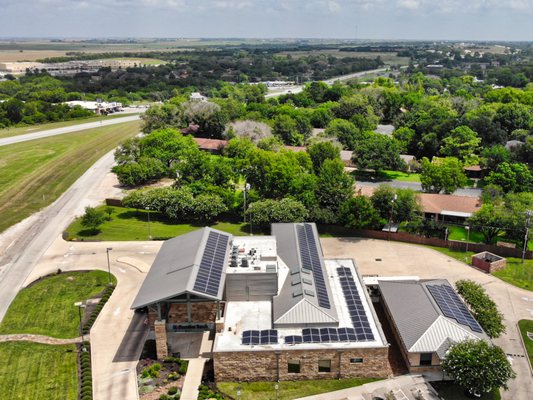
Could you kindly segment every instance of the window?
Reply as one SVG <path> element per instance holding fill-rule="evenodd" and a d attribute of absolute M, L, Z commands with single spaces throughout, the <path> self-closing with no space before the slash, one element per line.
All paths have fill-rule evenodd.
<path fill-rule="evenodd" d="M 351 364 L 363 363 L 363 358 L 351 358 L 350 361 Z"/>
<path fill-rule="evenodd" d="M 432 365 L 432 353 L 420 353 L 420 365 L 424 365 L 428 366 Z"/>
<path fill-rule="evenodd" d="M 331 360 L 319 360 L 318 363 L 318 372 L 331 372 Z"/>
<path fill-rule="evenodd" d="M 288 360 L 288 373 L 300 373 L 300 360 Z"/>

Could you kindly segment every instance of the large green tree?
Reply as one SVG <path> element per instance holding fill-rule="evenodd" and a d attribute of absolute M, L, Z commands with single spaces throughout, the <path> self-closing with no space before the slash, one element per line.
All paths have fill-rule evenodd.
<path fill-rule="evenodd" d="M 507 358 L 505 353 L 501 348 L 481 340 L 468 340 L 452 345 L 442 363 L 442 368 L 445 373 L 453 379 L 461 386 L 473 394 L 479 395 L 497 389 L 502 388 L 507 389 L 507 382 L 516 376 Z"/>
<path fill-rule="evenodd" d="M 504 192 L 525 192 L 533 190 L 533 175 L 527 164 L 517 163 L 511 163 L 503 162 L 497 166 L 496 170 L 490 172 L 488 176 L 484 179 L 486 183 L 500 186 Z"/>
<path fill-rule="evenodd" d="M 344 224 L 346 227 L 359 229 L 372 228 L 377 228 L 385 222 L 381 219 L 377 211 L 373 206 L 372 202 L 365 196 L 355 196 L 342 204 L 340 208 L 340 222 Z"/>
<path fill-rule="evenodd" d="M 440 159 L 434 158 L 432 162 L 424 156 L 421 163 L 422 167 L 420 178 L 422 188 L 425 192 L 436 193 L 443 191 L 448 194 L 453 192 L 457 189 L 464 186 L 467 182 L 462 163 L 457 158 L 451 157 Z"/>
<path fill-rule="evenodd" d="M 329 159 L 333 160 L 336 159 L 340 159 L 340 149 L 338 145 L 330 141 L 318 141 L 313 143 L 307 147 L 307 151 L 313 163 L 314 172 L 318 174 L 325 160 Z"/>
<path fill-rule="evenodd" d="M 338 159 L 332 160 L 328 159 L 323 162 L 317 182 L 316 196 L 320 206 L 328 209 L 334 211 L 338 210 L 342 203 L 353 197 L 354 179 L 344 171 L 344 164 Z"/>
<path fill-rule="evenodd" d="M 400 157 L 400 153 L 397 145 L 395 141 L 387 136 L 375 133 L 370 133 L 362 140 L 357 141 L 352 157 L 352 162 L 360 169 L 371 169 L 377 171 L 388 169 L 393 170 L 405 170 L 406 166 Z"/>
<path fill-rule="evenodd" d="M 440 152 L 441 155 L 446 156 L 455 157 L 463 160 L 477 152 L 481 140 L 473 130 L 466 126 L 459 126 L 451 131 L 442 141 Z"/>

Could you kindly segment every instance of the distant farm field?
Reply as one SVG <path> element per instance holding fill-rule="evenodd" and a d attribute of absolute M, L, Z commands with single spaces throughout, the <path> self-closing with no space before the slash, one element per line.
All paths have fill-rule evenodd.
<path fill-rule="evenodd" d="M 66 134 L 0 147 L 0 232 L 53 202 L 93 164 L 105 154 L 113 149 L 124 140 L 137 134 L 140 129 L 140 121 L 130 122 Z"/>
<path fill-rule="evenodd" d="M 408 65 L 409 61 L 409 57 L 400 57 L 396 55 L 396 52 L 366 52 L 344 51 L 340 51 L 336 49 L 325 50 L 321 49 L 322 50 L 310 51 L 292 51 L 282 53 L 284 54 L 290 54 L 293 58 L 297 58 L 312 55 L 326 54 L 326 55 L 335 57 L 340 58 L 346 57 L 365 58 L 374 59 L 379 56 L 385 64 L 392 65 L 390 64 L 399 65 Z"/>

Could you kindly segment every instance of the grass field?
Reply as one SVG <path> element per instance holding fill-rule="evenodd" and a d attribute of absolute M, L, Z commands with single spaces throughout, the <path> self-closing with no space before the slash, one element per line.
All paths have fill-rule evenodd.
<path fill-rule="evenodd" d="M 105 154 L 129 137 L 136 135 L 140 128 L 140 121 L 125 123 L 82 131 L 0 147 L 0 232 L 53 202 L 95 162 Z"/>
<path fill-rule="evenodd" d="M 360 379 L 324 380 L 307 380 L 304 382 L 297 382 L 285 381 L 279 382 L 279 396 L 276 397 L 275 388 L 275 382 L 255 382 L 245 383 L 223 382 L 218 383 L 217 386 L 222 392 L 234 398 L 239 398 L 242 400 L 270 400 L 275 398 L 282 400 L 289 400 L 302 397 L 358 386 L 379 380 L 379 379 L 362 378 Z M 237 391 L 240 386 L 241 396 L 237 397 Z"/>
<path fill-rule="evenodd" d="M 148 240 L 149 233 L 148 228 L 148 212 L 144 210 L 140 210 L 118 207 L 110 207 L 113 211 L 110 221 L 106 221 L 100 226 L 100 231 L 97 235 L 93 235 L 91 231 L 81 227 L 80 218 L 76 219 L 67 229 L 69 236 L 69 240 L 78 240 L 82 239 L 95 240 L 117 240 L 121 241 Z M 150 212 L 150 230 L 151 236 L 155 239 L 168 238 L 176 236 L 196 230 L 204 226 L 204 224 L 176 223 L 166 219 L 156 212 Z M 211 225 L 211 227 L 239 236 L 245 235 L 249 234 L 249 226 L 239 222 L 218 222 Z M 257 229 L 252 233 L 257 234 L 262 234 Z M 99 209 L 104 209 L 107 207 L 102 207 Z"/>
<path fill-rule="evenodd" d="M 448 228 L 448 239 L 451 240 L 465 241 L 468 239 L 469 242 L 476 243 L 483 243 L 484 239 L 483 235 L 479 232 L 473 231 L 471 230 L 469 234 L 466 229 L 462 226 L 458 226 L 450 225 Z"/>
<path fill-rule="evenodd" d="M 103 271 L 91 271 L 89 272 L 71 272 L 48 277 L 27 288 L 22 289 L 11 304 L 3 320 L 0 324 L 0 334 L 10 334 L 21 333 L 38 334 L 60 338 L 71 338 L 79 336 L 79 310 L 73 303 L 83 301 L 96 295 L 103 291 L 108 283 L 108 273 Z M 113 284 L 117 280 L 112 276 Z"/>
<path fill-rule="evenodd" d="M 379 171 L 378 173 L 371 171 L 364 171 L 354 170 L 352 174 L 356 180 L 361 181 L 386 182 L 394 180 L 410 182 L 420 182 L 420 174 L 413 173 L 409 173 L 398 171 Z"/>
<path fill-rule="evenodd" d="M 72 345 L 53 346 L 27 342 L 5 342 L 0 344 L 0 400 L 76 400 L 78 387 L 77 370 L 77 358 L 76 347 Z"/>
<path fill-rule="evenodd" d="M 533 291 L 533 260 L 525 260 L 524 264 L 521 263 L 521 259 L 509 257 L 507 260 L 507 265 L 505 269 L 493 273 L 493 275 L 506 282 L 515 286 L 528 290 Z M 467 253 L 434 246 L 427 246 L 444 254 L 463 262 L 467 261 L 470 265 L 471 256 L 475 253 L 469 251 Z"/>
<path fill-rule="evenodd" d="M 533 333 L 533 320 L 520 320 L 518 323 L 520 330 L 528 355 L 530 364 L 533 366 L 533 339 L 531 339 L 527 336 L 527 332 Z"/>
<path fill-rule="evenodd" d="M 114 114 L 107 116 L 98 116 L 86 118 L 52 123 L 40 124 L 28 126 L 15 127 L 0 129 L 0 138 L 2 138 L 14 136 L 31 133 L 38 131 L 59 128 L 81 124 L 95 121 L 112 119 L 129 116 L 135 114 Z"/>

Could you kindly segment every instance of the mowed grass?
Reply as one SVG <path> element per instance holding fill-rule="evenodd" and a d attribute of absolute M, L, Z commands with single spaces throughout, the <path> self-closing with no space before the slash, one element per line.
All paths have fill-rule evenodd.
<path fill-rule="evenodd" d="M 89 229 L 84 228 L 81 224 L 81 218 L 77 218 L 67 229 L 69 240 L 88 240 L 121 241 L 149 240 L 148 211 L 119 207 L 108 207 L 112 210 L 111 221 L 106 221 L 100 226 L 100 230 L 96 235 Z M 153 239 L 165 239 L 184 234 L 199 229 L 205 225 L 201 223 L 196 224 L 186 223 L 178 223 L 165 218 L 157 212 L 150 212 L 150 233 Z M 222 221 L 209 225 L 213 228 L 239 236 L 250 234 L 249 225 L 238 222 Z M 253 234 L 262 234 L 259 230 L 255 229 Z M 103 206 L 98 209 L 105 210 L 108 208 Z"/>
<path fill-rule="evenodd" d="M 84 301 L 102 292 L 108 283 L 108 273 L 103 271 L 91 271 L 87 272 L 71 272 L 47 277 L 33 285 L 20 291 L 10 306 L 3 320 L 0 324 L 0 334 L 13 334 L 22 333 L 37 334 L 61 338 L 73 338 L 79 336 L 79 312 L 78 307 L 74 305 L 75 302 Z M 112 277 L 113 283 L 117 281 Z"/>
<path fill-rule="evenodd" d="M 381 171 L 381 175 L 386 179 L 389 180 L 393 180 L 411 182 L 420 182 L 420 174 L 416 173 L 408 173 L 400 171 L 389 171 L 385 170 L 387 171 Z"/>
<path fill-rule="evenodd" d="M 77 354 L 75 345 L 62 345 L 58 346 L 46 345 L 28 342 L 5 342 L 0 344 L 0 400 L 76 400 L 78 387 L 77 368 Z"/>
<path fill-rule="evenodd" d="M 70 186 L 93 164 L 105 154 L 113 149 L 126 139 L 137 134 L 140 129 L 140 120 L 116 125 L 107 126 L 30 141 L 0 147 L 0 232 L 53 202 Z"/>
<path fill-rule="evenodd" d="M 518 323 L 519 327 L 522 337 L 524 343 L 528 354 L 530 364 L 533 366 L 533 339 L 531 339 L 527 336 L 527 332 L 533 333 L 533 320 L 520 320 Z"/>
<path fill-rule="evenodd" d="M 102 116 L 97 116 L 66 121 L 57 122 L 41 124 L 37 124 L 28 126 L 13 127 L 0 129 L 0 138 L 4 138 L 26 134 L 33 133 L 40 131 L 71 126 L 102 120 L 114 119 L 117 118 L 126 117 L 135 114 L 112 114 L 114 115 Z"/>
<path fill-rule="evenodd" d="M 471 229 L 469 233 L 464 227 L 460 226 L 456 226 L 450 225 L 448 228 L 448 239 L 451 240 L 463 241 L 467 241 L 474 243 L 483 243 L 484 239 L 483 235 L 479 232 L 477 232 L 472 230 Z"/>
<path fill-rule="evenodd" d="M 287 400 L 353 387 L 360 386 L 367 383 L 378 381 L 380 379 L 364 378 L 357 379 L 343 379 L 339 380 L 335 379 L 322 380 L 290 381 L 285 381 L 279 382 L 278 398 L 281 400 Z M 233 398 L 239 398 L 242 400 L 271 400 L 276 398 L 275 382 L 253 382 L 247 383 L 221 382 L 217 384 L 218 389 Z M 241 395 L 237 397 L 237 391 L 240 387 Z"/>
<path fill-rule="evenodd" d="M 520 258 L 507 257 L 507 267 L 491 274 L 506 282 L 517 287 L 528 290 L 533 291 L 533 260 L 525 260 L 522 265 Z M 468 251 L 467 253 L 434 246 L 427 246 L 459 261 L 466 262 L 471 266 L 471 256 L 476 253 Z"/>

